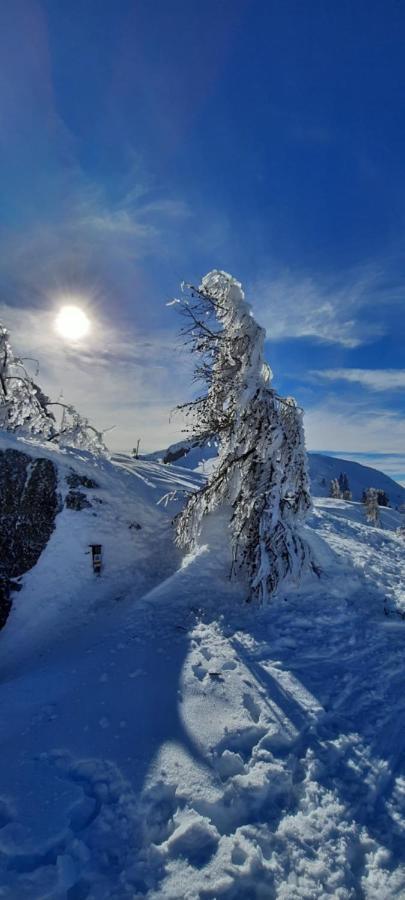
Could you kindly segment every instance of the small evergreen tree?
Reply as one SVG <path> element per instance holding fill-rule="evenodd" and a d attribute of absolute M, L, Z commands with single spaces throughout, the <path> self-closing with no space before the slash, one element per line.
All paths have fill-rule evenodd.
<path fill-rule="evenodd" d="M 344 472 L 340 472 L 338 480 L 340 489 L 343 499 L 345 499 L 343 495 L 346 493 L 344 492 L 350 493 L 350 487 L 348 477 L 346 473 Z"/>
<path fill-rule="evenodd" d="M 378 505 L 382 507 L 389 507 L 389 498 L 385 491 L 381 489 L 373 488 L 376 492 Z M 362 504 L 366 503 L 368 491 L 371 489 L 363 490 L 362 497 Z"/>
<path fill-rule="evenodd" d="M 342 499 L 346 501 L 351 501 L 352 499 L 352 494 L 350 490 L 345 490 L 342 495 Z"/>
<path fill-rule="evenodd" d="M 336 499 L 341 499 L 341 491 L 339 483 L 339 480 L 335 478 L 336 479 L 332 479 L 330 483 L 329 494 L 330 497 Z"/>
<path fill-rule="evenodd" d="M 279 399 L 271 385 L 271 371 L 263 360 L 264 331 L 254 320 L 239 283 L 227 273 L 213 271 L 204 277 L 199 288 L 186 287 L 179 305 L 187 323 L 181 332 L 197 357 L 195 378 L 205 384 L 207 390 L 194 401 L 181 407 L 192 420 L 191 433 L 194 441 L 199 442 L 217 437 L 219 444 L 219 463 L 205 486 L 191 497 L 176 522 L 176 539 L 180 547 L 189 548 L 196 545 L 205 515 L 221 506 L 230 508 L 230 525 L 233 560 L 232 572 L 244 572 L 250 585 L 251 595 L 264 602 L 288 575 L 298 576 L 311 561 L 310 551 L 297 527 L 310 506 L 310 500 L 301 414 L 294 401 Z"/>
<path fill-rule="evenodd" d="M 363 503 L 365 507 L 366 518 L 368 522 L 376 527 L 380 525 L 380 517 L 378 499 L 378 491 L 374 488 L 370 487 L 363 494 Z"/>

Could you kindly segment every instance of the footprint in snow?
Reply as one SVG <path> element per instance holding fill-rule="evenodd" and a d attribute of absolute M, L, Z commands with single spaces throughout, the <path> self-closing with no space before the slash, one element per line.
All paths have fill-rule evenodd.
<path fill-rule="evenodd" d="M 239 753 L 226 749 L 217 760 L 216 767 L 222 779 L 226 780 L 227 779 L 244 773 L 245 769 L 244 761 Z"/>
<path fill-rule="evenodd" d="M 244 763 L 249 763 L 251 759 L 254 749 L 267 733 L 267 728 L 256 725 L 251 725 L 244 729 L 225 735 L 223 739 L 217 744 L 216 751 L 223 755 L 224 751 L 228 750 L 240 756 Z"/>
<path fill-rule="evenodd" d="M 219 839 L 219 834 L 216 828 L 208 818 L 199 814 L 195 810 L 191 810 L 186 813 L 181 813 L 177 824 L 175 820 L 175 829 L 167 841 L 166 848 L 168 855 L 175 859 L 181 857 L 187 860 L 190 865 L 196 868 L 200 868 L 206 865 L 217 850 Z"/>
<path fill-rule="evenodd" d="M 206 675 L 207 675 L 207 671 L 201 663 L 197 663 L 192 665 L 192 669 L 193 673 L 195 676 L 199 681 L 203 681 Z"/>
<path fill-rule="evenodd" d="M 256 723 L 259 721 L 261 713 L 261 709 L 254 699 L 248 692 L 243 695 L 243 700 L 244 706 L 253 721 Z"/>

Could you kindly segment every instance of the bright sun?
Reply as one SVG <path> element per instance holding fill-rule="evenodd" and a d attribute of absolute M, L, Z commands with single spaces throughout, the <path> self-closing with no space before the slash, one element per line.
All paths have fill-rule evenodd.
<path fill-rule="evenodd" d="M 55 321 L 55 327 L 58 333 L 64 338 L 68 340 L 79 340 L 87 334 L 90 328 L 90 321 L 87 315 L 80 307 L 72 305 L 68 305 L 62 307 Z"/>

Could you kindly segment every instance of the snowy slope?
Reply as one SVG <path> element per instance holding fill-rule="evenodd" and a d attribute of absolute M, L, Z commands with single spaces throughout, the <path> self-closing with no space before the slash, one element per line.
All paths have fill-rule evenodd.
<path fill-rule="evenodd" d="M 390 500 L 390 505 L 395 508 L 405 503 L 405 488 L 383 473 L 373 468 L 348 460 L 309 451 L 308 456 L 312 491 L 315 496 L 329 497 L 330 480 L 337 478 L 341 472 L 346 472 L 354 500 L 360 501 L 364 490 L 370 487 L 375 487 L 386 492 Z M 188 441 L 182 441 L 164 450 L 149 454 L 147 458 L 151 460 L 167 462 L 172 457 L 176 457 L 175 465 L 208 475 L 215 463 L 217 452 L 216 445 L 212 442 L 201 447 L 189 447 Z M 180 456 L 181 450 L 186 451 Z"/>
<path fill-rule="evenodd" d="M 405 895 L 405 775 L 404 620 L 404 544 L 394 532 L 401 518 L 394 510 L 382 510 L 384 530 L 366 526 L 359 504 L 318 499 L 306 533 L 323 571 L 260 611 L 245 604 L 243 592 L 228 580 L 229 560 L 225 526 L 218 515 L 207 520 L 200 551 L 181 562 L 172 546 L 170 519 L 177 504 L 155 505 L 165 492 L 192 486 L 194 476 L 184 470 L 121 457 L 94 470 L 88 460 L 75 458 L 74 465 L 99 480 L 100 514 L 62 512 L 50 544 L 15 601 L 13 615 L 0 635 L 3 668 L 0 696 L 1 767 L 0 772 L 0 880 L 2 900 L 121 900 L 198 898 L 312 900 L 316 898 L 398 898 Z M 78 553 L 96 527 L 106 546 L 106 565 L 100 580 L 87 576 Z M 41 603 L 41 628 L 34 628 L 35 605 Z M 60 474 L 73 460 L 57 455 Z M 143 527 L 127 538 L 129 520 Z M 27 637 L 21 635 L 24 622 L 30 623 Z"/>
<path fill-rule="evenodd" d="M 393 508 L 398 507 L 405 503 L 405 488 L 383 473 L 373 468 L 352 461 L 310 452 L 309 457 L 309 462 L 312 490 L 315 496 L 328 496 L 331 479 L 338 478 L 341 472 L 345 472 L 348 477 L 351 491 L 354 500 L 360 501 L 364 490 L 370 487 L 375 487 L 385 491 L 389 498 L 390 504 Z"/>
<path fill-rule="evenodd" d="M 51 445 L 36 444 L 0 434 L 0 448 L 13 447 L 33 456 L 47 457 L 56 463 L 58 471 L 58 489 L 63 499 L 68 490 L 66 479 L 73 467 L 75 472 L 89 476 L 97 482 L 98 487 L 86 493 L 92 507 L 79 511 L 64 508 L 56 517 L 56 528 L 37 565 L 22 578 L 22 591 L 13 597 L 13 605 L 6 630 L 1 637 L 2 647 L 0 666 L 8 665 L 8 655 L 16 662 L 20 655 L 39 651 L 47 642 L 77 626 L 90 615 L 96 615 L 107 605 L 122 602 L 130 590 L 138 595 L 162 579 L 178 562 L 173 550 L 168 524 L 179 503 L 168 509 L 158 503 L 173 486 L 180 489 L 194 488 L 199 483 L 199 476 L 175 469 L 161 477 L 161 466 L 151 463 L 139 463 L 135 469 L 124 455 L 115 466 L 107 460 L 97 460 L 82 451 L 62 452 Z M 89 547 L 90 543 L 101 543 L 103 550 L 104 571 L 101 579 L 94 578 Z M 162 543 L 162 554 L 156 554 L 156 547 Z"/>

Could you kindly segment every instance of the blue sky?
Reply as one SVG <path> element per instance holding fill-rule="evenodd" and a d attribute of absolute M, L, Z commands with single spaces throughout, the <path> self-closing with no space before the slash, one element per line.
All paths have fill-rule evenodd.
<path fill-rule="evenodd" d="M 333 451 L 376 464 L 405 481 L 404 356 L 405 119 L 405 7 L 394 0 L 358 2 L 241 0 L 14 0 L 0 9 L 0 158 L 1 207 L 0 312 L 19 352 L 39 354 L 43 385 L 55 396 L 61 391 L 102 427 L 116 424 L 109 441 L 113 447 L 130 447 L 140 435 L 144 448 L 155 448 L 177 438 L 181 424 L 169 416 L 171 407 L 191 394 L 190 363 L 176 343 L 177 315 L 166 305 L 183 279 L 196 282 L 210 268 L 223 268 L 242 280 L 255 313 L 268 332 L 267 354 L 280 392 L 294 394 L 305 408 L 308 448 Z M 79 346 L 68 346 L 53 334 L 54 314 L 68 296 L 87 308 L 94 324 L 90 338 Z"/>

